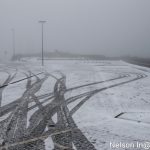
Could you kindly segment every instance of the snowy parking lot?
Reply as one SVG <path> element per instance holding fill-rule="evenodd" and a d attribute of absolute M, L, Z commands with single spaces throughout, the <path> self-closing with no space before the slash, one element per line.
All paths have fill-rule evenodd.
<path fill-rule="evenodd" d="M 17 150 L 72 150 L 103 150 L 116 149 L 121 150 L 126 148 L 120 147 L 117 148 L 112 146 L 111 143 L 123 143 L 125 144 L 139 142 L 143 143 L 149 141 L 150 136 L 149 132 L 150 128 L 150 68 L 142 67 L 136 65 L 132 65 L 122 61 L 109 61 L 87 60 L 46 60 L 44 68 L 40 66 L 40 61 L 35 59 L 27 59 L 26 61 L 3 64 L 0 65 L 0 149 Z M 139 147 L 135 149 L 141 150 L 143 148 Z"/>

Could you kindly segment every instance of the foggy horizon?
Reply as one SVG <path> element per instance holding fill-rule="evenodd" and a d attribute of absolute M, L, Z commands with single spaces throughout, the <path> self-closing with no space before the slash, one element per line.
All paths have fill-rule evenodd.
<path fill-rule="evenodd" d="M 53 1 L 47 0 L 12 0 L 0 0 L 0 16 L 1 20 L 0 29 L 0 47 L 1 57 L 6 54 L 12 56 L 13 49 L 12 46 L 12 29 L 16 30 L 15 31 L 15 41 L 16 53 L 40 53 L 41 49 L 41 25 L 37 22 L 40 20 L 44 20 L 48 21 L 44 25 L 44 52 L 51 51 L 51 52 L 56 49 L 60 51 L 72 53 L 91 54 L 96 54 L 110 56 L 131 55 L 133 56 L 150 57 L 150 11 L 149 7 L 150 5 L 150 1 L 146 0 L 145 1 L 139 0 L 126 0 L 122 1 L 116 0 L 113 1 L 109 0 L 97 0 L 93 1 L 89 0 L 72 0 L 74 1 L 65 0 L 61 1 L 57 0 Z"/>

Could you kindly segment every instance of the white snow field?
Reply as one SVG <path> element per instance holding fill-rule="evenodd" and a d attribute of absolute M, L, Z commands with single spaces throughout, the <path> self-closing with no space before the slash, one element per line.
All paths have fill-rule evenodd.
<path fill-rule="evenodd" d="M 42 68 L 39 60 L 35 59 L 25 59 L 26 61 L 3 65 L 0 71 L 0 81 L 2 84 L 6 77 L 7 72 L 11 74 L 17 73 L 15 78 L 11 82 L 25 78 L 25 73 L 30 71 L 35 74 L 43 72 L 49 73 L 51 75 L 43 84 L 40 90 L 36 93 L 36 97 L 53 91 L 55 82 L 56 82 L 55 77 L 59 78 L 62 74 L 66 76 L 66 88 L 69 89 L 65 94 L 65 100 L 78 96 L 80 97 L 68 104 L 68 108 L 71 113 L 76 124 L 81 131 L 94 146 L 98 150 L 107 150 L 112 149 L 116 150 L 131 149 L 135 148 L 139 150 L 145 149 L 144 145 L 146 142 L 150 142 L 150 69 L 148 68 L 135 65 L 132 65 L 122 61 L 75 60 L 45 60 L 45 64 Z M 3 92 L 2 97 L 2 107 L 20 98 L 25 90 L 27 79 L 14 84 L 8 85 Z M 46 150 L 53 150 L 54 145 L 50 136 L 45 140 Z M 27 126 L 29 126 L 31 116 L 38 108 L 38 106 L 28 112 L 27 122 Z M 0 117 L 0 121 L 5 119 L 10 114 L 6 114 L 5 116 Z M 88 92 L 91 92 L 87 100 L 83 100 Z M 29 107 L 35 106 L 35 102 L 30 102 Z M 44 106 L 52 101 L 50 100 L 42 103 Z M 57 115 L 53 116 L 54 122 L 57 122 Z M 140 147 L 136 147 L 137 142 L 141 143 Z M 133 143 L 135 147 L 127 147 L 130 145 Z M 45 76 L 40 73 L 39 77 Z M 32 79 L 35 80 L 36 76 L 33 76 Z M 77 149 L 74 144 L 73 145 L 74 149 Z M 79 96 L 85 93 L 85 96 Z M 39 102 L 43 102 L 42 98 Z"/>

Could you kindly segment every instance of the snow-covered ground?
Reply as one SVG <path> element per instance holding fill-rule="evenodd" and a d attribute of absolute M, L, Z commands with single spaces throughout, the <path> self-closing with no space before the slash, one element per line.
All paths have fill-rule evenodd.
<path fill-rule="evenodd" d="M 148 68 L 129 64 L 122 61 L 104 61 L 82 60 L 46 60 L 44 68 L 40 66 L 40 61 L 35 59 L 31 59 L 23 62 L 17 62 L 13 65 L 9 64 L 10 69 L 7 68 L 7 71 L 11 73 L 15 73 L 15 69 L 17 69 L 17 76 L 13 81 L 22 79 L 26 77 L 24 73 L 28 72 L 29 70 L 37 74 L 41 72 L 45 72 L 55 76 L 59 78 L 60 74 L 64 74 L 66 77 L 66 83 L 67 89 L 73 89 L 65 93 L 65 99 L 68 99 L 84 93 L 101 89 L 103 89 L 94 94 L 73 114 L 73 118 L 79 128 L 93 145 L 94 145 L 97 150 L 103 150 L 116 149 L 121 150 L 126 148 L 120 147 L 116 148 L 111 146 L 111 143 L 116 143 L 116 144 L 121 142 L 127 144 L 131 143 L 140 142 L 144 144 L 144 142 L 149 142 L 150 136 L 149 132 L 150 128 L 150 69 Z M 23 81 L 7 86 L 3 93 L 2 106 L 3 106 L 21 97 L 25 89 L 26 84 L 27 80 L 23 80 Z M 51 76 L 43 83 L 43 85 L 41 88 L 36 94 L 37 96 L 51 92 L 53 92 L 56 79 Z M 82 101 L 84 97 L 81 97 L 76 100 L 68 105 L 70 111 L 78 104 Z M 50 137 L 45 141 L 47 148 L 45 149 L 49 150 L 53 148 L 53 144 Z M 1 69 L 1 73 L 0 81 L 1 83 L 6 76 L 6 72 Z M 29 116 L 28 121 L 33 112 L 29 110 Z M 139 150 L 145 149 L 140 147 Z M 5 69 L 6 65 L 2 68 Z"/>

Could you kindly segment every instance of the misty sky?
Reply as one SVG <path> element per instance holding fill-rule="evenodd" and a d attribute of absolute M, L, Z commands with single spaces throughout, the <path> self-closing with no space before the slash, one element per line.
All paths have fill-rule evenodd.
<path fill-rule="evenodd" d="M 32 52 L 40 52 L 41 48 L 41 25 L 37 22 L 40 20 L 46 20 L 47 22 L 44 26 L 44 47 L 45 51 L 52 51 L 55 49 L 62 51 L 65 51 L 77 53 L 86 53 L 118 55 L 124 54 L 141 55 L 150 56 L 150 0 L 0 0 L 0 48 L 1 56 L 3 56 L 5 51 L 12 55 L 12 33 L 11 29 L 14 28 L 16 37 L 16 49 L 17 53 Z"/>

